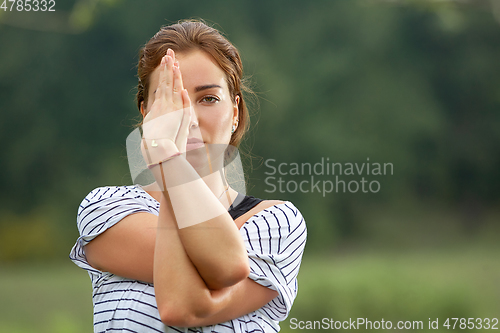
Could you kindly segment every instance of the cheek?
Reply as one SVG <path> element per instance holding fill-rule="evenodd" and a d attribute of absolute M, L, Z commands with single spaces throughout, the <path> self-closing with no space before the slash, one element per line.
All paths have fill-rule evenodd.
<path fill-rule="evenodd" d="M 207 109 L 199 118 L 200 126 L 202 130 L 208 132 L 211 137 L 221 137 L 226 135 L 229 135 L 232 122 L 232 114 L 229 112 L 227 107 L 223 107 L 221 108 L 213 109 L 209 111 Z"/>
<path fill-rule="evenodd" d="M 213 113 L 210 118 L 211 118 L 209 123 L 207 125 L 212 129 L 210 130 L 218 132 L 218 135 L 224 134 L 224 133 L 230 126 L 231 120 L 229 116 L 228 116 L 226 112 L 222 112 L 218 113 Z"/>
<path fill-rule="evenodd" d="M 228 127 L 229 127 L 232 122 L 232 113 L 228 111 L 227 107 L 224 111 L 225 112 L 221 112 L 220 117 L 220 122 L 223 126 Z"/>
<path fill-rule="evenodd" d="M 228 135 L 230 135 L 230 130 L 232 126 L 233 122 L 233 117 L 232 106 L 227 106 L 229 107 L 226 107 L 223 113 L 224 114 L 221 114 L 220 122 L 222 127 L 223 127 L 223 131 L 227 132 Z"/>

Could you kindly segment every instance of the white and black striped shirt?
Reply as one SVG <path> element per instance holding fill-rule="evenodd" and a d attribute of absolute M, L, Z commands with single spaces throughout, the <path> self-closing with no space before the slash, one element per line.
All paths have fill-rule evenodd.
<path fill-rule="evenodd" d="M 287 317 L 297 293 L 297 277 L 306 240 L 306 226 L 302 215 L 292 203 L 286 202 L 267 208 L 253 216 L 241 227 L 240 233 L 244 240 L 250 263 L 250 273 L 249 278 L 262 285 L 278 292 L 279 296 L 258 310 L 233 320 L 208 327 L 182 328 L 167 326 L 161 322 L 156 303 L 153 284 L 124 278 L 110 273 L 97 270 L 88 264 L 83 247 L 94 238 L 130 214 L 144 212 L 158 215 L 160 204 L 139 186 L 119 186 L 117 187 L 101 187 L 90 192 L 82 202 L 78 210 L 77 224 L 80 235 L 70 254 L 70 259 L 78 266 L 88 271 L 92 282 L 94 311 L 94 332 L 120 331 L 131 332 L 279 332 L 278 322 L 283 320 Z"/>

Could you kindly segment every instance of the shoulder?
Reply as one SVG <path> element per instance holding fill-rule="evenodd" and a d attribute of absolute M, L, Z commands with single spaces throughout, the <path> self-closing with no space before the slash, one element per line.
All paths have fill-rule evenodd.
<path fill-rule="evenodd" d="M 93 201 L 97 201 L 104 198 L 119 197 L 129 196 L 135 194 L 137 194 L 140 188 L 136 186 L 104 186 L 96 188 L 87 194 L 83 201 L 84 202 Z"/>
<path fill-rule="evenodd" d="M 77 225 L 82 232 L 84 228 L 89 228 L 95 224 L 100 224 L 113 222 L 133 213 L 140 212 L 149 212 L 158 215 L 159 209 L 159 203 L 151 197 L 141 188 L 137 186 L 107 186 L 94 189 L 83 199 L 78 209 L 77 218 Z"/>
<path fill-rule="evenodd" d="M 263 217 L 276 216 L 274 217 L 289 219 L 289 220 L 303 219 L 301 214 L 299 210 L 293 203 L 289 201 L 273 200 L 265 200 L 255 207 L 257 212 L 253 215 Z"/>
<path fill-rule="evenodd" d="M 135 201 L 139 202 L 146 201 L 155 202 L 155 200 L 149 196 L 146 192 L 139 187 L 131 185 L 133 186 L 106 186 L 97 188 L 88 193 L 81 203 L 78 210 L 78 214 L 93 207 L 103 204 L 117 203 L 127 201 Z"/>
<path fill-rule="evenodd" d="M 299 209 L 290 201 L 270 200 L 264 200 L 247 213 L 240 218 L 244 219 L 242 226 L 242 228 L 249 229 L 257 228 L 262 232 L 267 229 L 272 230 L 278 230 L 279 234 L 281 238 L 287 238 L 287 236 L 298 231 L 301 233 L 306 231 L 305 221 Z"/>
<path fill-rule="evenodd" d="M 304 218 L 297 207 L 292 203 L 288 201 L 279 201 L 272 204 L 268 207 L 262 209 L 247 220 L 240 229 L 240 233 L 243 238 L 250 258 L 257 262 L 266 258 L 270 258 L 270 262 L 281 265 L 285 265 L 290 261 L 298 260 L 304 251 L 305 245 L 307 238 L 307 230 Z"/>
<path fill-rule="evenodd" d="M 271 200 L 267 200 L 263 202 L 268 206 L 264 208 L 258 213 L 254 217 L 266 220 L 270 219 L 268 218 L 274 219 L 282 225 L 286 225 L 290 232 L 295 228 L 299 226 L 305 227 L 305 221 L 300 211 L 292 202 L 288 201 Z"/>

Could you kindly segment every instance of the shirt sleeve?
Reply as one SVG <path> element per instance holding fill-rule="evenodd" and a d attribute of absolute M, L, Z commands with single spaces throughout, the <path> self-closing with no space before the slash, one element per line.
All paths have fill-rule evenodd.
<path fill-rule="evenodd" d="M 131 186 L 119 186 L 115 187 L 101 187 L 94 190 L 87 195 L 79 206 L 77 217 L 77 227 L 80 235 L 70 253 L 70 259 L 78 266 L 92 273 L 101 273 L 88 264 L 83 247 L 96 237 L 117 223 L 125 217 L 131 214 L 141 212 L 151 212 L 150 207 L 141 200 L 141 196 Z"/>
<path fill-rule="evenodd" d="M 307 231 L 304 219 L 298 209 L 290 201 L 266 209 L 255 215 L 244 224 L 240 230 L 244 238 L 250 262 L 250 278 L 256 282 L 280 293 L 277 297 L 260 309 L 270 320 L 283 321 L 288 315 L 296 296 L 298 287 L 297 278 L 306 241 Z"/>

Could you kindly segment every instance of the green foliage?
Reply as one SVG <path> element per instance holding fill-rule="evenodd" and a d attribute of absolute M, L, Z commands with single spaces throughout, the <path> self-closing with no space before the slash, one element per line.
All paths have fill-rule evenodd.
<path fill-rule="evenodd" d="M 308 241 L 299 279 L 299 293 L 288 320 L 282 323 L 282 332 L 290 332 L 289 319 L 309 320 L 358 318 L 404 320 L 458 317 L 498 317 L 498 247 L 486 245 L 498 243 L 500 184 L 500 31 L 497 2 L 409 0 L 391 1 L 295 1 L 197 1 L 72 0 L 57 3 L 57 13 L 0 13 L 0 140 L 5 143 L 0 151 L 0 332 L 88 332 L 92 326 L 91 288 L 87 274 L 68 261 L 67 256 L 78 235 L 75 218 L 79 202 L 96 186 L 130 184 L 124 141 L 139 118 L 134 101 L 135 75 L 138 49 L 162 26 L 188 17 L 200 17 L 220 28 L 241 52 L 246 71 L 259 97 L 260 110 L 252 109 L 252 131 L 244 147 L 251 152 L 253 168 L 248 167 L 249 192 L 257 197 L 290 200 L 300 209 L 308 224 Z M 318 163 L 322 158 L 341 163 L 393 163 L 393 175 L 365 176 L 382 184 L 379 193 L 278 193 L 268 193 L 266 160 L 272 158 L 278 163 Z M 283 175 L 285 181 L 311 180 L 309 175 Z M 317 181 L 335 180 L 331 175 L 316 176 Z M 359 176 L 345 176 L 344 181 L 359 180 Z M 65 260 L 65 265 L 52 264 L 55 259 Z"/>
<path fill-rule="evenodd" d="M 259 197 L 291 200 L 300 208 L 308 223 L 310 239 L 308 251 L 322 251 L 352 242 L 370 241 L 381 243 L 380 233 L 367 233 L 371 218 L 383 212 L 394 222 L 382 224 L 387 231 L 406 229 L 395 228 L 399 207 L 411 206 L 424 211 L 431 203 L 437 215 L 453 216 L 454 230 L 481 232 L 499 199 L 500 101 L 498 88 L 500 84 L 500 28 L 489 8 L 448 2 L 424 1 L 271 1 L 198 3 L 151 1 L 89 1 L 58 2 L 57 13 L 3 13 L 0 17 L 0 106 L 4 119 L 0 124 L 0 138 L 8 144 L 0 151 L 2 218 L 0 229 L 8 240 L 2 247 L 1 260 L 18 260 L 31 256 L 35 248 L 45 248 L 44 242 L 61 245 L 39 252 L 46 256 L 66 256 L 76 236 L 75 215 L 79 203 L 88 192 L 97 186 L 129 183 L 124 142 L 139 116 L 134 104 L 135 66 L 138 49 L 162 26 L 187 17 L 201 17 L 221 28 L 241 51 L 246 70 L 260 98 L 260 112 L 253 110 L 252 131 L 246 145 L 255 157 L 249 177 L 250 193 Z M 394 164 L 394 175 L 367 177 L 380 182 L 381 190 L 377 194 L 349 193 L 267 193 L 265 159 L 274 158 L 279 163 L 315 163 L 322 158 L 341 163 L 362 163 L 368 161 Z M 39 236 L 23 249 L 15 247 L 19 238 Z M 404 221 L 412 220 L 410 229 L 417 230 L 423 220 L 400 217 Z M 308 176 L 283 176 L 285 181 L 307 180 Z M 330 176 L 318 176 L 321 181 L 334 179 Z M 344 180 L 360 180 L 355 176 Z"/>
<path fill-rule="evenodd" d="M 33 214 L 20 219 L 17 215 L 7 216 L 3 216 L 4 220 L 0 228 L 0 261 L 7 261 L 34 260 L 45 261 L 49 258 L 55 256 L 57 252 L 57 246 L 53 246 L 57 241 L 55 230 L 45 217 L 38 214 Z"/>

